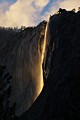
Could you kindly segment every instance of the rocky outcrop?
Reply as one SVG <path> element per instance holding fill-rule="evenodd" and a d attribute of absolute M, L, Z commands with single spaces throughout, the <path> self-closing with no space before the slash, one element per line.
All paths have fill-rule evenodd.
<path fill-rule="evenodd" d="M 50 64 L 47 64 L 51 66 L 49 66 L 49 73 L 43 89 L 41 93 L 30 109 L 23 114 L 22 115 L 19 119 L 20 120 L 71 120 L 75 119 L 79 120 L 80 118 L 80 13 L 75 13 L 72 11 L 61 11 L 59 14 L 51 16 L 50 19 L 49 25 L 50 33 L 50 39 L 48 49 L 48 54 L 47 52 L 48 58 L 47 56 L 48 60 L 50 55 L 51 57 Z M 46 61 L 49 63 L 49 60 Z"/>

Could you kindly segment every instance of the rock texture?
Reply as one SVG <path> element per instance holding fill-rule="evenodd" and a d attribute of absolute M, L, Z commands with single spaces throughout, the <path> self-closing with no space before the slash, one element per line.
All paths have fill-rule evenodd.
<path fill-rule="evenodd" d="M 11 101 L 10 105 L 11 107 L 13 103 L 16 103 L 16 114 L 19 115 L 26 111 L 29 108 L 40 93 L 43 87 L 43 76 L 42 65 L 44 56 L 45 44 L 45 34 L 46 26 L 47 22 L 45 21 L 44 21 L 37 26 L 38 27 L 34 27 L 26 28 L 26 29 L 19 32 L 20 31 L 15 31 L 7 29 L 1 29 L 0 32 L 0 64 L 2 65 L 6 65 L 7 68 L 9 72 L 12 77 L 12 89 L 10 101 Z"/>
<path fill-rule="evenodd" d="M 56 15 L 56 14 L 50 17 L 49 25 L 50 33 L 50 39 L 48 49 L 48 54 L 47 52 L 48 57 L 50 57 L 51 55 L 50 65 L 49 69 L 50 68 L 48 76 L 43 89 L 41 93 L 30 109 L 23 114 L 22 115 L 19 119 L 20 120 L 75 120 L 73 119 L 78 120 L 80 119 L 80 12 L 76 13 L 72 12 L 74 11 L 69 11 L 63 10 L 58 12 L 60 12 L 60 13 Z M 48 58 L 47 62 L 49 63 L 49 58 Z"/>

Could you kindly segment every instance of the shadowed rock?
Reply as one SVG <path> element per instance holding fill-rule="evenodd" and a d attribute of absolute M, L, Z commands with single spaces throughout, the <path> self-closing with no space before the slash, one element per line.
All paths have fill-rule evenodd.
<path fill-rule="evenodd" d="M 44 87 L 40 95 L 30 109 L 23 114 L 19 119 L 20 120 L 71 120 L 75 119 L 79 120 L 80 118 L 80 14 L 76 13 L 66 12 L 66 14 L 60 14 L 51 16 L 49 24 L 50 34 L 50 40 L 48 48 L 49 47 L 50 47 L 48 55 L 49 57 L 51 52 L 51 57 L 49 74 L 44 86 Z"/>

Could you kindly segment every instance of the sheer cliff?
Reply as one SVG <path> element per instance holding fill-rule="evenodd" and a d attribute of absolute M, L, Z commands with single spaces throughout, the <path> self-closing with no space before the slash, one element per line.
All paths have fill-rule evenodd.
<path fill-rule="evenodd" d="M 72 11 L 61 10 L 60 12 L 59 10 L 59 14 L 56 14 L 50 17 L 49 24 L 50 36 L 50 40 L 47 47 L 47 51 L 45 71 L 47 72 L 47 68 L 49 67 L 49 69 L 48 76 L 44 85 L 44 87 L 41 93 L 30 109 L 23 114 L 22 115 L 19 119 L 20 120 L 72 120 L 76 119 L 79 120 L 80 118 L 80 12 L 75 13 Z M 50 60 L 48 59 L 51 58 Z"/>
<path fill-rule="evenodd" d="M 22 114 L 25 110 L 29 109 L 29 108 L 40 93 L 42 89 L 44 84 L 43 81 L 43 76 L 42 65 L 44 57 L 45 45 L 46 45 L 45 40 L 46 39 L 45 36 L 46 36 L 45 33 L 47 22 L 45 21 L 44 21 L 37 26 L 35 27 L 31 27 L 24 29 L 26 30 L 18 31 L 12 31 L 8 29 L 4 29 L 4 28 L 0 30 L 0 64 L 2 65 L 6 65 L 7 69 L 9 73 L 12 77 L 12 81 L 11 82 L 12 86 L 11 91 L 10 106 L 12 106 L 14 102 L 15 104 L 16 102 L 16 115 L 18 115 Z"/>

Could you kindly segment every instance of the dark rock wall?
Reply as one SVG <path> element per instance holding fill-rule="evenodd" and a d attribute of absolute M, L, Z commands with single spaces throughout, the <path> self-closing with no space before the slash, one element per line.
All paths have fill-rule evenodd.
<path fill-rule="evenodd" d="M 66 12 L 58 13 L 60 14 L 51 16 L 49 24 L 50 34 L 50 40 L 49 44 L 51 49 L 48 54 L 50 57 L 50 51 L 51 53 L 51 58 L 49 74 L 44 86 L 43 90 L 38 98 L 29 110 L 30 111 L 25 112 L 20 118 L 20 120 L 74 120 L 72 119 L 79 120 L 80 118 L 80 13 L 75 13 L 71 11 Z"/>

